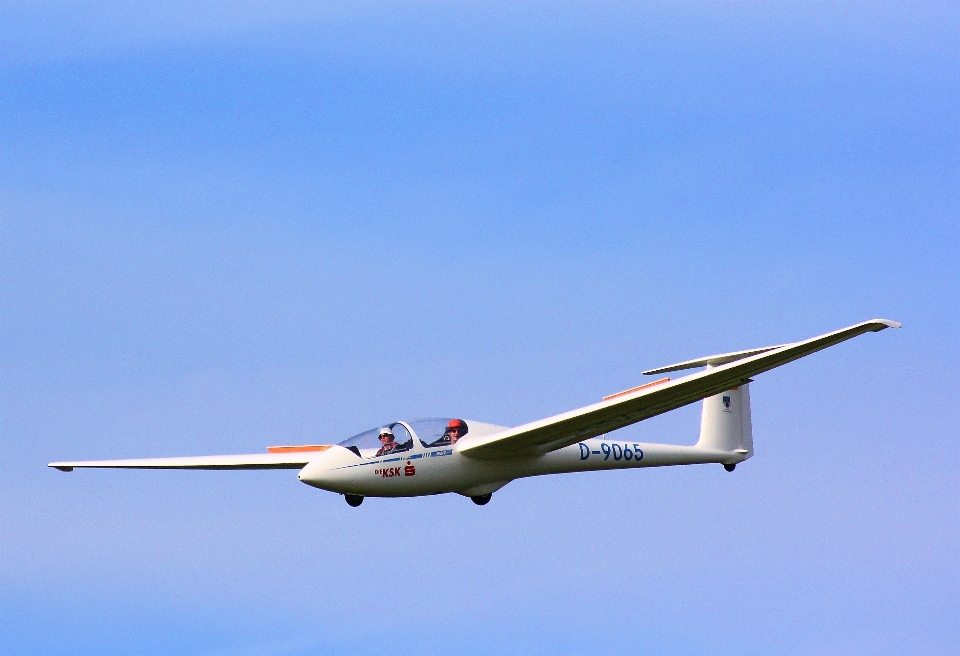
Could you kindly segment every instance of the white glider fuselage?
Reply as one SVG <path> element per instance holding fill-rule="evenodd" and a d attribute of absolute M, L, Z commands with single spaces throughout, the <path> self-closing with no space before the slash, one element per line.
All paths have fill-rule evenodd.
<path fill-rule="evenodd" d="M 422 448 L 397 455 L 364 459 L 343 447 L 335 446 L 325 451 L 301 470 L 298 477 L 303 483 L 332 492 L 373 497 L 406 497 L 456 492 L 469 497 L 490 494 L 514 479 L 541 475 L 591 471 L 708 463 L 735 464 L 747 458 L 749 454 L 715 450 L 694 446 L 643 443 L 610 439 L 589 439 L 542 455 L 507 459 L 484 459 L 467 456 L 459 452 L 456 445 L 443 448 Z M 480 423 L 467 420 L 467 425 L 474 426 Z"/>

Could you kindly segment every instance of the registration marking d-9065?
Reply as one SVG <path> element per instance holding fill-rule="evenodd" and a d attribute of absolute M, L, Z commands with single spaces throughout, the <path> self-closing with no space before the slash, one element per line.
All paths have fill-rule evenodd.
<path fill-rule="evenodd" d="M 625 443 L 602 441 L 598 450 L 591 450 L 589 446 L 584 442 L 579 443 L 580 455 L 580 461 L 587 460 L 593 456 L 602 457 L 603 460 L 608 460 L 612 457 L 614 461 L 619 461 L 623 460 L 630 461 L 640 461 L 643 457 L 643 452 L 638 443 Z"/>

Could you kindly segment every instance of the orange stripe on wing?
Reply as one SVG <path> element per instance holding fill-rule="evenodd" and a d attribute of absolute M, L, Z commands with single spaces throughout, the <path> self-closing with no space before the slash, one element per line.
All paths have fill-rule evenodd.
<path fill-rule="evenodd" d="M 323 451 L 330 448 L 330 445 L 301 445 L 297 446 L 270 446 L 266 448 L 269 453 L 285 453 L 308 452 L 316 452 Z"/>
<path fill-rule="evenodd" d="M 603 401 L 605 401 L 641 390 L 650 387 L 670 381 L 670 378 L 664 378 L 659 380 L 636 387 L 603 397 Z"/>

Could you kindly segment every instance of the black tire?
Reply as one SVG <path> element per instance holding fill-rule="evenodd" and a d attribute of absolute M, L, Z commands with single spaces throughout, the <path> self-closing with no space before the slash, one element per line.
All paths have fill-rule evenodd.
<path fill-rule="evenodd" d="M 728 472 L 732 472 L 736 469 L 736 464 L 724 464 L 723 466 L 726 471 Z"/>
<path fill-rule="evenodd" d="M 352 507 L 357 507 L 361 505 L 364 499 L 363 496 L 347 494 L 346 493 L 345 498 L 346 502 Z"/>
<path fill-rule="evenodd" d="M 486 505 L 490 501 L 492 497 L 492 493 L 490 494 L 472 496 L 471 499 L 476 505 Z"/>

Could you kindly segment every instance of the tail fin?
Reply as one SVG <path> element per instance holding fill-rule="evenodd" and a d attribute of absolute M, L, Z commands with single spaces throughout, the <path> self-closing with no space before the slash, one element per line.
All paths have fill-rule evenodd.
<path fill-rule="evenodd" d="M 700 438 L 695 446 L 706 449 L 732 452 L 731 465 L 749 458 L 753 455 L 752 427 L 748 383 L 738 387 L 704 399 L 703 404 Z"/>

